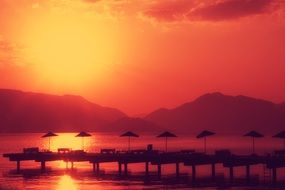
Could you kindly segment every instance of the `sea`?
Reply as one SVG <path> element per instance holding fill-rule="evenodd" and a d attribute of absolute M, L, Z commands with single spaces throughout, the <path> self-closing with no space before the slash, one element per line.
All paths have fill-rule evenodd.
<path fill-rule="evenodd" d="M 175 179 L 175 164 L 162 165 L 162 180 L 155 180 L 157 166 L 150 165 L 150 174 L 154 176 L 147 180 L 144 177 L 144 164 L 129 164 L 128 168 L 129 172 L 129 177 L 118 177 L 118 163 L 108 163 L 100 165 L 100 175 L 93 174 L 91 163 L 85 162 L 75 163 L 72 170 L 69 163 L 61 161 L 46 162 L 47 171 L 43 173 L 40 170 L 40 163 L 32 161 L 27 161 L 21 162 L 21 173 L 16 173 L 16 163 L 10 161 L 2 156 L 5 153 L 11 153 L 22 152 L 23 148 L 32 147 L 38 147 L 41 149 L 49 149 L 49 138 L 41 138 L 42 133 L 14 133 L 12 134 L 0 134 L 0 190 L 18 190 L 22 189 L 33 190 L 109 190 L 142 189 L 148 190 L 171 189 L 234 189 L 244 189 L 248 190 L 253 189 L 285 189 L 285 168 L 277 169 L 278 181 L 277 185 L 272 185 L 267 175 L 269 171 L 262 165 L 256 165 L 251 167 L 251 183 L 245 183 L 245 167 L 235 167 L 234 172 L 235 182 L 229 183 L 229 173 L 228 168 L 224 168 L 222 164 L 217 164 L 216 170 L 217 179 L 214 183 L 211 179 L 211 167 L 208 165 L 197 167 L 197 181 L 194 185 L 191 181 L 191 167 L 182 165 L 180 169 L 181 175 L 180 179 Z M 120 137 L 120 134 L 112 133 L 91 133 L 93 136 L 84 138 L 76 137 L 76 133 L 58 133 L 59 136 L 50 138 L 50 150 L 55 151 L 59 148 L 70 148 L 74 150 L 83 149 L 88 152 L 98 152 L 102 149 L 110 148 L 118 150 L 127 150 L 128 146 L 128 138 Z M 217 150 L 222 150 L 226 149 L 235 154 L 245 155 L 252 154 L 252 139 L 232 134 L 226 134 L 224 135 L 215 135 L 207 138 L 207 154 L 213 154 Z M 194 134 L 188 134 L 186 135 L 179 135 L 175 138 L 168 138 L 168 151 L 193 150 L 200 152 L 204 152 L 204 139 L 197 139 Z M 152 144 L 154 150 L 165 151 L 165 138 L 156 138 L 157 134 L 143 134 L 136 138 L 130 138 L 131 149 L 145 149 L 147 145 Z M 273 138 L 267 137 L 255 139 L 255 153 L 260 155 L 271 154 L 276 150 L 283 149 L 283 141 L 279 139 Z"/>

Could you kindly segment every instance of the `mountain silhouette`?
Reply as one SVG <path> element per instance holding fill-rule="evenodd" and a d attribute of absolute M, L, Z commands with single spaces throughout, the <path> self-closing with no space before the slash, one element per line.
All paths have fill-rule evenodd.
<path fill-rule="evenodd" d="M 110 123 L 112 124 L 107 125 L 106 129 L 109 129 L 111 133 L 114 129 L 124 132 L 122 131 L 132 131 L 142 133 L 151 133 L 151 134 L 160 132 L 160 131 L 164 130 L 164 129 L 155 123 L 150 121 L 145 120 L 141 118 L 135 117 L 137 118 L 128 117 L 124 117 L 120 119 L 117 120 L 117 121 Z"/>
<path fill-rule="evenodd" d="M 63 132 L 77 132 L 82 130 L 106 132 L 121 132 L 131 130 L 139 133 L 150 132 L 155 133 L 166 130 L 174 131 L 182 134 L 197 133 L 204 129 L 228 133 L 243 133 L 249 130 L 259 130 L 262 132 L 275 133 L 280 130 L 284 130 L 285 124 L 285 103 L 276 104 L 269 101 L 243 96 L 230 96 L 219 93 L 209 93 L 202 96 L 191 102 L 186 103 L 172 109 L 161 108 L 149 114 L 142 118 L 136 117 L 129 117 L 125 114 L 117 109 L 105 107 L 92 103 L 80 96 L 68 95 L 61 96 L 44 94 L 40 93 L 24 92 L 16 90 L 0 89 L 0 132 L 44 132 L 48 131 Z"/>
<path fill-rule="evenodd" d="M 208 93 L 198 98 L 192 102 L 186 103 L 173 109 L 167 109 L 161 108 L 147 115 L 145 119 L 152 122 L 169 129 L 174 128 L 178 131 L 188 133 L 196 133 L 201 130 L 207 129 L 219 132 L 234 133 L 239 133 L 254 129 L 260 130 L 263 132 L 269 132 L 273 133 L 279 130 L 284 129 L 285 125 L 285 104 L 275 104 L 269 101 L 262 100 L 244 96 L 232 96 L 224 95 L 221 93 L 217 92 L 215 93 Z"/>
<path fill-rule="evenodd" d="M 87 130 L 92 131 L 102 131 L 106 125 L 126 116 L 124 113 L 116 109 L 100 106 L 90 102 L 79 96 L 68 95 L 60 96 L 37 93 L 24 92 L 15 90 L 0 89 L 0 132 L 37 132 L 54 131 L 58 132 Z"/>

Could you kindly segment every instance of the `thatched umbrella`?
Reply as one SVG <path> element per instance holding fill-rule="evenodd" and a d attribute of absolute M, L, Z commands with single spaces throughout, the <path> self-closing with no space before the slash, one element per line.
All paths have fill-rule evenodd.
<path fill-rule="evenodd" d="M 248 137 L 252 137 L 252 148 L 254 154 L 255 152 L 255 138 L 260 138 L 265 136 L 255 131 L 251 131 L 242 136 Z"/>
<path fill-rule="evenodd" d="M 285 150 L 285 131 L 284 130 L 282 131 L 272 137 L 277 138 L 283 139 L 284 147 Z"/>
<path fill-rule="evenodd" d="M 207 142 L 207 137 L 210 136 L 215 135 L 215 133 L 210 131 L 205 130 L 203 131 L 196 136 L 196 138 L 204 138 L 204 150 L 205 154 L 207 150 L 207 144 L 206 140 Z"/>
<path fill-rule="evenodd" d="M 92 135 L 86 132 L 83 131 L 81 132 L 74 137 L 81 137 L 82 139 L 82 150 L 84 150 L 84 137 L 89 137 Z"/>
<path fill-rule="evenodd" d="M 168 143 L 167 145 L 168 139 L 168 138 L 177 137 L 176 135 L 167 131 L 164 132 L 157 136 L 159 138 L 163 138 L 164 136 L 165 140 L 165 149 L 166 153 L 167 151 L 168 145 L 167 147 Z"/>
<path fill-rule="evenodd" d="M 130 151 L 131 146 L 130 141 L 131 137 L 138 137 L 140 136 L 130 131 L 128 131 L 119 136 L 122 137 L 128 137 L 128 151 Z"/>
<path fill-rule="evenodd" d="M 58 135 L 52 132 L 49 132 L 47 133 L 41 137 L 44 138 L 48 138 L 49 140 L 49 149 L 47 150 L 50 150 L 51 138 L 52 137 L 58 136 Z"/>

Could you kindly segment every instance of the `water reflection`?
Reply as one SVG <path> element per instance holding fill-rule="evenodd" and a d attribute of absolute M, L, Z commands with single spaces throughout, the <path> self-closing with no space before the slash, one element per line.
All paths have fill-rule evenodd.
<path fill-rule="evenodd" d="M 192 170 L 187 166 L 181 166 L 182 180 L 172 186 L 172 179 L 167 176 L 174 176 L 175 172 L 175 165 L 167 165 L 162 167 L 162 172 L 167 179 L 160 182 L 156 181 L 144 181 L 144 174 L 145 164 L 130 164 L 129 169 L 131 174 L 128 179 L 118 177 L 118 167 L 117 163 L 103 164 L 101 166 L 102 175 L 98 176 L 94 176 L 92 169 L 92 165 L 88 162 L 79 162 L 74 164 L 74 170 L 66 169 L 66 163 L 62 161 L 58 162 L 46 162 L 48 169 L 43 175 L 39 169 L 39 163 L 31 162 L 24 162 L 20 164 L 23 169 L 22 176 L 13 172 L 8 172 L 11 170 L 15 171 L 15 162 L 10 162 L 5 158 L 0 157 L 0 189 L 61 189 L 65 190 L 76 189 L 102 189 L 106 190 L 139 189 L 166 189 L 165 184 L 170 184 L 169 190 L 173 187 L 176 189 L 191 189 L 187 186 L 191 184 L 191 174 Z M 0 140 L 5 146 L 0 146 L 0 153 L 15 152 L 22 151 L 22 147 L 38 147 L 43 148 L 48 147 L 48 139 L 43 139 L 39 137 L 43 134 L 10 134 L 0 136 Z M 86 147 L 89 152 L 98 152 L 102 148 L 116 148 L 116 150 L 126 150 L 126 141 L 115 134 L 101 134 L 95 133 L 92 137 L 85 139 Z M 238 154 L 244 154 L 251 153 L 248 141 L 242 137 L 236 136 L 217 137 L 212 137 L 210 147 L 212 154 L 215 149 L 222 149 L 227 148 Z M 75 138 L 76 133 L 59 133 L 57 137 L 52 138 L 51 145 L 53 151 L 57 151 L 57 148 L 63 147 L 77 149 L 81 149 L 81 138 Z M 201 142 L 191 137 L 179 137 L 171 143 L 171 150 L 176 150 L 193 148 L 198 151 L 203 149 Z M 145 149 L 146 144 L 153 144 L 155 149 L 164 150 L 164 143 L 152 135 L 150 136 L 142 136 L 133 143 L 133 149 Z M 280 146 L 279 141 L 271 138 L 260 139 L 260 143 L 258 151 L 261 154 L 272 151 Z M 197 169 L 198 176 L 205 185 L 212 185 L 211 179 L 207 179 L 212 169 L 207 166 L 202 166 Z M 223 185 L 224 180 L 227 180 L 229 175 L 228 170 L 221 164 L 217 166 L 217 174 L 222 174 L 221 178 L 217 178 L 219 183 Z M 263 165 L 258 165 L 252 168 L 252 177 L 256 176 L 263 181 L 264 171 Z M 237 167 L 234 174 L 239 180 L 245 177 L 245 171 L 244 167 Z M 284 169 L 280 169 L 277 177 L 284 181 L 285 177 Z M 150 166 L 150 173 L 155 176 L 157 171 L 156 166 Z M 183 174 L 186 174 L 184 182 Z M 251 189 L 260 189 L 259 187 L 253 188 Z M 280 189 L 284 188 L 283 184 Z M 214 188 L 205 188 L 208 189 L 216 189 Z M 239 187 L 232 189 L 240 189 Z"/>
<path fill-rule="evenodd" d="M 77 138 L 75 137 L 76 133 L 60 133 L 59 136 L 52 138 L 51 143 L 51 150 L 53 151 L 57 151 L 58 148 L 71 148 L 74 150 L 78 149 L 82 149 L 82 143 L 80 138 Z M 93 136 L 92 138 L 88 138 L 84 139 L 85 146 L 88 147 L 90 146 Z M 48 141 L 45 142 L 45 147 L 48 147 Z"/>
<path fill-rule="evenodd" d="M 56 189 L 57 190 L 76 190 L 78 189 L 77 185 L 72 177 L 68 175 L 63 175 L 60 179 L 58 183 L 58 185 Z"/>

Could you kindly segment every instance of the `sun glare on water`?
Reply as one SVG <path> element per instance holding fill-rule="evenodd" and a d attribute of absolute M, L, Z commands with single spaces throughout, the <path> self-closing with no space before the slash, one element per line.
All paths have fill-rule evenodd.
<path fill-rule="evenodd" d="M 78 150 L 82 149 L 82 141 L 83 139 L 84 145 L 84 149 L 85 151 L 88 150 L 91 143 L 91 137 L 82 139 L 83 138 L 79 137 L 75 137 L 76 133 L 61 133 L 57 136 L 52 138 L 51 141 L 51 150 L 53 151 L 57 151 L 58 148 L 69 148 L 73 150 Z M 94 138 L 93 136 L 92 138 Z"/>
<path fill-rule="evenodd" d="M 63 175 L 60 179 L 58 183 L 58 185 L 56 189 L 57 190 L 77 190 L 78 188 L 75 182 L 72 178 L 72 177 L 67 175 Z"/>

